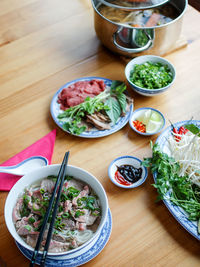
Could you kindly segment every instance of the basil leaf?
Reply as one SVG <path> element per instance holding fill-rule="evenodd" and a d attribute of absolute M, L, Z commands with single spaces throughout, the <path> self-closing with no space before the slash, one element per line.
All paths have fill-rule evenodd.
<path fill-rule="evenodd" d="M 117 99 L 119 102 L 121 108 L 124 113 L 126 112 L 126 107 L 127 105 L 126 98 L 125 94 L 119 94 L 121 95 L 117 95 Z"/>
<path fill-rule="evenodd" d="M 107 110 L 106 109 L 106 113 L 109 117 L 113 124 L 115 124 L 119 118 L 121 114 L 121 108 L 118 101 L 114 98 L 113 99 L 112 97 L 108 99 L 105 104 L 111 109 Z"/>
<path fill-rule="evenodd" d="M 126 86 L 124 82 L 116 80 L 114 82 L 113 80 L 110 88 L 111 93 L 117 94 L 121 94 L 126 90 Z"/>
<path fill-rule="evenodd" d="M 122 82 L 118 80 L 117 80 L 113 80 L 110 88 L 111 91 L 116 90 L 114 89 L 122 84 Z"/>
<path fill-rule="evenodd" d="M 185 128 L 189 130 L 189 131 L 195 135 L 196 135 L 200 136 L 200 130 L 196 125 L 192 124 L 188 124 L 183 126 L 185 127 Z"/>

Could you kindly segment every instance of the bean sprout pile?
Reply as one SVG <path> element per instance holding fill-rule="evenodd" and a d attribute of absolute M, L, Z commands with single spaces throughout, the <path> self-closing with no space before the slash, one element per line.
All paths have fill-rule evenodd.
<path fill-rule="evenodd" d="M 200 187 L 200 137 L 188 131 L 186 134 L 182 135 L 172 132 L 172 137 L 171 135 L 168 141 L 169 141 L 169 146 L 171 153 L 171 155 L 180 166 L 180 171 L 179 175 L 182 176 L 187 175 L 193 184 L 195 184 Z"/>

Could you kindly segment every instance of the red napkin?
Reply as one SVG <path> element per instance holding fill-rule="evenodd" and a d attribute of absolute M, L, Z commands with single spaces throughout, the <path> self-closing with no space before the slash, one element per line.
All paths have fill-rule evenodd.
<path fill-rule="evenodd" d="M 34 156 L 42 156 L 47 158 L 50 165 L 51 163 L 53 153 L 56 136 L 56 129 L 54 129 L 54 130 L 25 149 L 14 156 L 3 163 L 2 162 L 1 166 L 10 166 L 15 165 L 28 158 Z M 0 190 L 3 191 L 9 191 L 13 186 L 20 178 L 20 176 L 12 175 L 13 174 L 0 173 Z"/>

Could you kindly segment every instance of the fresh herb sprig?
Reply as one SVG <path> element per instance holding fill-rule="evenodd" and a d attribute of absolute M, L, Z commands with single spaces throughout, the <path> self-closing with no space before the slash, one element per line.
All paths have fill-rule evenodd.
<path fill-rule="evenodd" d="M 64 130 L 68 131 L 73 134 L 79 135 L 86 130 L 86 126 L 81 123 L 83 119 L 88 114 L 92 114 L 101 111 L 105 111 L 108 116 L 114 125 L 123 112 L 125 113 L 126 109 L 126 97 L 123 92 L 126 90 L 126 86 L 123 82 L 119 81 L 113 81 L 111 85 L 110 90 L 106 90 L 101 93 L 94 98 L 86 97 L 85 101 L 82 103 L 73 107 L 71 107 L 58 115 L 58 119 L 64 124 L 62 126 Z"/>
<path fill-rule="evenodd" d="M 181 207 L 188 215 L 188 220 L 200 220 L 200 188 L 192 183 L 188 178 L 187 175 L 183 176 L 179 176 L 179 171 L 180 167 L 178 163 L 171 157 L 165 153 L 162 152 L 158 144 L 151 145 L 153 154 L 151 158 L 145 158 L 142 164 L 147 167 L 150 167 L 151 172 L 156 176 L 156 182 L 153 186 L 157 189 L 158 193 L 158 200 L 163 199 L 170 201 L 176 205 Z"/>

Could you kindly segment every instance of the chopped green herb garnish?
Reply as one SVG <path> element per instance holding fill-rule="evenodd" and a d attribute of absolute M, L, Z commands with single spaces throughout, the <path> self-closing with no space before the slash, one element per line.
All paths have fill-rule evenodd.
<path fill-rule="evenodd" d="M 45 192 L 45 191 L 42 187 L 40 190 L 41 195 L 42 194 L 46 193 Z"/>
<path fill-rule="evenodd" d="M 94 196 L 90 196 L 86 197 L 83 197 L 77 200 L 80 200 L 76 202 L 79 203 L 78 206 L 81 206 L 83 203 L 84 207 L 84 208 L 94 211 L 95 209 L 96 208 L 92 205 L 95 203 L 95 197 Z"/>
<path fill-rule="evenodd" d="M 58 208 L 58 211 L 61 212 L 63 211 L 63 206 L 60 205 Z"/>
<path fill-rule="evenodd" d="M 70 199 L 74 199 L 73 198 L 78 196 L 80 192 L 80 191 L 73 187 L 68 187 L 70 188 L 67 188 L 68 193 L 67 195 Z"/>
<path fill-rule="evenodd" d="M 85 212 L 80 210 L 77 210 L 75 213 L 75 218 L 77 218 L 85 214 Z"/>
<path fill-rule="evenodd" d="M 30 232 L 32 229 L 30 225 L 25 225 L 24 228 L 28 230 Z"/>
<path fill-rule="evenodd" d="M 69 180 L 73 179 L 73 177 L 68 175 L 66 175 L 65 178 L 65 180 L 69 181 Z"/>
<path fill-rule="evenodd" d="M 25 194 L 23 197 L 23 202 L 25 205 L 29 205 L 28 204 L 30 201 L 30 196 L 29 196 Z"/>
<path fill-rule="evenodd" d="M 50 179 L 54 181 L 55 183 L 57 179 L 57 176 L 53 175 L 50 175 L 46 178 L 49 179 Z"/>
<path fill-rule="evenodd" d="M 26 217 L 30 214 L 30 210 L 28 206 L 29 203 L 31 198 L 29 198 L 31 197 L 25 194 L 23 197 L 22 209 L 21 207 L 20 211 L 20 214 L 22 217 Z"/>
<path fill-rule="evenodd" d="M 40 211 L 40 207 L 38 206 L 34 203 L 33 203 L 32 207 L 34 211 Z"/>
<path fill-rule="evenodd" d="M 28 220 L 28 222 L 33 224 L 35 221 L 36 220 L 32 217 L 31 216 Z"/>
<path fill-rule="evenodd" d="M 158 89 L 166 86 L 171 83 L 173 79 L 173 75 L 171 71 L 167 65 L 162 64 L 158 62 L 154 63 L 155 62 L 147 62 L 143 64 L 135 64 L 134 69 L 131 71 L 130 76 L 130 81 L 134 83 L 136 85 L 142 88 L 151 89 Z"/>
<path fill-rule="evenodd" d="M 66 202 L 64 201 L 69 200 L 69 197 L 67 196 L 68 195 L 62 192 L 61 195 L 61 202 Z"/>
<path fill-rule="evenodd" d="M 64 219 L 69 219 L 71 216 L 69 212 L 66 212 L 64 213 L 60 216 Z"/>
<path fill-rule="evenodd" d="M 79 195 L 80 192 L 81 191 L 73 187 L 69 187 L 68 190 L 70 193 L 77 194 L 78 193 Z"/>
<path fill-rule="evenodd" d="M 99 216 L 100 215 L 99 211 L 96 211 L 96 210 L 91 213 L 93 216 Z"/>

